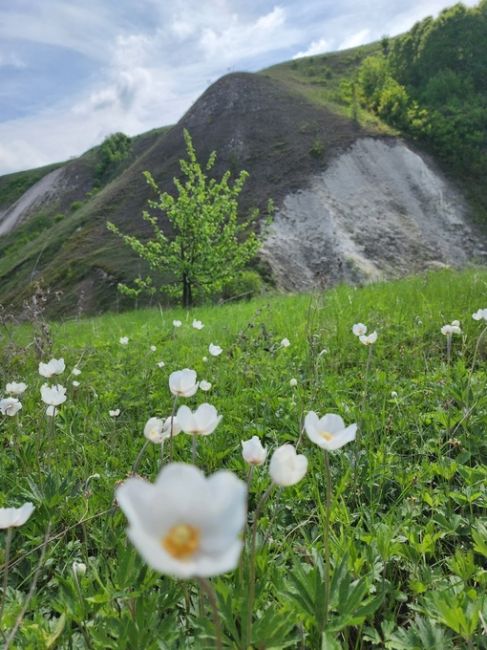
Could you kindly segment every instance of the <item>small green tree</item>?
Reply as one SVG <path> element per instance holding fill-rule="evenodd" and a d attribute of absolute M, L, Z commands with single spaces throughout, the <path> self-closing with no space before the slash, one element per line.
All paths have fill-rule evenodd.
<path fill-rule="evenodd" d="M 164 272 L 168 279 L 164 285 L 156 288 L 151 277 L 137 278 L 133 288 L 119 283 L 119 288 L 124 294 L 136 297 L 143 291 L 154 294 L 158 291 L 180 298 L 183 306 L 188 307 L 192 305 L 196 292 L 202 295 L 212 294 L 234 279 L 239 272 L 254 257 L 261 245 L 261 238 L 251 229 L 258 216 L 258 210 L 252 210 L 246 219 L 238 219 L 238 198 L 249 175 L 243 170 L 232 184 L 228 170 L 219 181 L 207 178 L 207 173 L 214 167 L 217 153 L 212 153 L 203 169 L 199 162 L 189 132 L 185 130 L 184 135 L 188 159 L 179 161 L 183 179 L 174 179 L 177 196 L 161 191 L 150 172 L 144 172 L 145 179 L 159 198 L 148 202 L 149 207 L 161 211 L 166 217 L 170 225 L 170 235 L 166 235 L 159 225 L 158 218 L 147 211 L 143 211 L 143 218 L 153 229 L 153 238 L 145 242 L 134 236 L 124 234 L 112 223 L 108 222 L 108 228 L 115 233 L 155 271 Z"/>

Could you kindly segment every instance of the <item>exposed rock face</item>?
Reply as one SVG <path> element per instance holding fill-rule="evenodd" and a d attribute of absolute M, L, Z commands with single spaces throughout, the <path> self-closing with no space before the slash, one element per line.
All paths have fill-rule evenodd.
<path fill-rule="evenodd" d="M 330 164 L 326 171 L 313 177 L 307 188 L 287 195 L 272 225 L 262 253 L 272 268 L 278 285 L 285 289 L 302 290 L 346 280 L 353 282 L 395 277 L 441 264 L 459 266 L 476 257 L 482 257 L 486 253 L 466 221 L 467 207 L 461 195 L 435 170 L 400 140 L 361 138 Z"/>
<path fill-rule="evenodd" d="M 41 210 L 43 205 L 50 204 L 57 196 L 64 187 L 63 176 L 63 168 L 59 168 L 49 173 L 31 187 L 8 209 L 0 213 L 0 235 L 6 234 L 15 228 L 19 223 L 27 218 L 32 214 Z"/>

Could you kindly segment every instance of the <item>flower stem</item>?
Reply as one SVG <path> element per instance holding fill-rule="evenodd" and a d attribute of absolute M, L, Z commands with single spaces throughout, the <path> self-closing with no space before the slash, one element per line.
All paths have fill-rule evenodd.
<path fill-rule="evenodd" d="M 471 370 L 470 369 L 470 374 L 471 376 L 474 370 L 480 344 L 481 340 L 486 332 L 487 332 L 487 327 L 483 329 L 478 338 L 475 349 L 472 361 Z"/>
<path fill-rule="evenodd" d="M 222 632 L 220 616 L 216 594 L 212 585 L 207 578 L 198 577 L 198 582 L 201 588 L 206 594 L 212 610 L 213 619 L 215 631 L 215 646 L 216 650 L 223 650 L 222 639 Z"/>
<path fill-rule="evenodd" d="M 364 385 L 361 403 L 360 408 L 360 414 L 364 413 L 365 409 L 365 405 L 368 393 L 369 376 L 371 364 L 373 353 L 373 345 L 369 345 L 369 349 L 365 368 L 364 379 Z M 356 443 L 358 443 L 360 439 L 360 432 L 363 427 L 359 426 L 356 436 Z M 358 455 L 359 448 L 358 444 L 355 445 L 356 453 L 356 459 L 358 458 L 357 453 Z M 361 426 L 364 422 L 360 422 Z"/>
<path fill-rule="evenodd" d="M 2 587 L 2 596 L 0 604 L 0 630 L 3 637 L 6 638 L 4 631 L 3 633 L 2 621 L 3 613 L 6 600 L 6 596 L 8 581 L 9 566 L 9 562 L 11 543 L 13 535 L 13 527 L 9 527 L 6 532 L 5 551 L 5 556 L 4 571 Z"/>
<path fill-rule="evenodd" d="M 192 462 L 194 466 L 196 464 L 197 446 L 197 436 L 198 435 L 194 434 L 192 436 Z"/>
<path fill-rule="evenodd" d="M 177 396 L 174 397 L 173 407 L 171 415 L 171 419 L 170 424 L 171 422 L 170 435 L 170 460 L 172 463 L 173 459 L 173 429 L 174 419 L 176 411 L 177 401 Z"/>
<path fill-rule="evenodd" d="M 325 508 L 325 530 L 324 543 L 325 565 L 325 599 L 324 626 L 326 626 L 328 622 L 329 611 L 330 607 L 330 524 L 331 507 L 332 495 L 332 485 L 329 458 L 329 453 L 325 449 L 324 454 L 325 473 L 326 485 Z"/>
<path fill-rule="evenodd" d="M 160 445 L 160 468 L 161 470 L 164 463 L 164 441 L 163 439 Z"/>
<path fill-rule="evenodd" d="M 28 593 L 21 611 L 17 618 L 16 622 L 6 640 L 4 650 L 9 650 L 21 624 L 31 600 L 34 595 L 40 573 L 43 566 L 51 529 L 51 523 L 49 523 L 47 528 L 42 546 L 41 556 L 32 581 L 30 589 Z"/>
<path fill-rule="evenodd" d="M 451 352 L 452 336 L 451 334 L 447 334 L 447 364 L 450 365 L 451 361 Z"/>
<path fill-rule="evenodd" d="M 255 581 L 256 547 L 257 525 L 260 516 L 262 512 L 263 508 L 274 488 L 275 484 L 273 482 L 262 496 L 256 508 L 252 527 L 250 551 L 249 556 L 249 581 L 248 600 L 247 605 L 248 609 L 247 613 L 246 636 L 246 647 L 251 647 L 252 637 L 252 617 L 255 598 Z"/>
<path fill-rule="evenodd" d="M 79 598 L 82 611 L 83 620 L 81 622 L 81 628 L 82 634 L 86 644 L 86 648 L 92 649 L 92 645 L 87 631 L 85 617 L 86 619 L 86 609 L 84 600 L 79 581 L 78 576 L 74 570 L 73 572 L 74 582 L 75 582 L 77 593 Z"/>
<path fill-rule="evenodd" d="M 131 471 L 132 473 L 136 473 L 142 458 L 146 450 L 150 440 L 146 440 L 139 453 L 136 458 Z"/>

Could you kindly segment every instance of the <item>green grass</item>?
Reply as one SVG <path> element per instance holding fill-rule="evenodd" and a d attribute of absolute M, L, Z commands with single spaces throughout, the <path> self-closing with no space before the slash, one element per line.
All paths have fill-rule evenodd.
<path fill-rule="evenodd" d="M 37 506 L 33 516 L 14 534 L 3 627 L 9 630 L 15 623 L 39 562 L 41 544 L 50 521 L 50 537 L 35 591 L 15 640 L 15 648 L 214 648 L 215 644 L 210 612 L 195 582 L 174 581 L 147 568 L 126 538 L 126 518 L 113 504 L 114 487 L 127 476 L 143 444 L 142 430 L 149 416 L 168 416 L 173 405 L 167 381 L 171 371 L 190 366 L 213 385 L 211 390 L 183 401 L 192 407 L 208 400 L 224 417 L 214 434 L 199 440 L 197 463 L 208 474 L 225 467 L 245 479 L 248 472 L 241 458 L 241 441 L 258 434 L 270 453 L 279 445 L 298 442 L 304 412 L 334 412 L 359 425 L 358 439 L 331 455 L 332 495 L 330 540 L 332 584 L 328 623 L 324 623 L 324 568 L 325 486 L 322 451 L 304 436 L 299 449 L 309 460 L 308 474 L 298 485 L 273 492 L 258 524 L 253 648 L 373 648 L 410 649 L 487 648 L 480 613 L 487 618 L 486 525 L 486 343 L 479 343 L 474 371 L 470 372 L 481 327 L 470 315 L 487 304 L 487 270 L 461 272 L 444 271 L 358 289 L 343 286 L 320 295 L 266 296 L 250 302 L 197 309 L 193 312 L 145 310 L 51 325 L 52 348 L 42 359 L 63 356 L 68 370 L 55 380 L 68 387 L 68 397 L 53 425 L 46 421 L 38 390 L 45 380 L 38 376 L 31 326 L 4 327 L 0 351 L 0 382 L 24 380 L 29 386 L 18 418 L 0 418 L 0 506 L 18 506 L 29 499 Z M 248 544 L 240 569 L 212 580 L 218 597 L 226 648 L 251 647 L 244 634 L 248 588 Z M 249 497 L 249 517 L 270 481 L 266 465 L 254 470 Z M 137 471 L 153 482 L 161 463 L 160 448 L 151 444 Z M 351 326 L 359 320 L 379 334 L 371 353 L 352 335 Z M 446 344 L 439 327 L 458 318 L 464 334 L 453 337 L 451 365 L 446 364 Z M 190 463 L 192 441 L 184 433 L 174 439 L 175 459 Z M 78 589 L 71 570 L 72 561 L 85 562 L 88 569 Z M 70 373 L 75 364 L 82 370 L 79 389 L 73 388 Z M 207 354 L 210 342 L 223 346 L 223 354 L 216 359 Z M 191 327 L 193 317 L 206 324 L 200 332 Z M 108 417 L 109 409 L 121 408 L 118 419 Z M 174 317 L 184 321 L 180 330 L 172 327 Z M 129 336 L 129 346 L 119 345 L 120 336 Z M 0 572 L 3 564 L 4 535 L 0 547 Z M 279 346 L 284 336 L 292 343 L 287 349 Z"/>
<path fill-rule="evenodd" d="M 270 77 L 281 82 L 291 91 L 302 95 L 309 101 L 319 106 L 324 107 L 339 115 L 352 118 L 351 100 L 343 85 L 351 82 L 355 79 L 361 64 L 365 58 L 378 54 L 382 48 L 378 41 L 367 45 L 339 52 L 308 57 L 282 63 L 263 70 L 260 74 Z M 357 120 L 364 127 L 385 135 L 397 135 L 397 132 L 375 115 L 361 106 L 357 106 Z"/>

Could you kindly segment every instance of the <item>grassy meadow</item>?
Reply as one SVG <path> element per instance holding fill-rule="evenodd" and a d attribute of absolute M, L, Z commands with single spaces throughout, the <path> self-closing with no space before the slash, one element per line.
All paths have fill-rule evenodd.
<path fill-rule="evenodd" d="M 343 286 L 317 295 L 264 296 L 249 302 L 197 308 L 187 314 L 180 309 L 136 311 L 50 325 L 51 347 L 47 343 L 41 360 L 35 353 L 32 326 L 3 323 L 0 342 L 0 398 L 8 382 L 26 382 L 21 409 L 14 417 L 0 415 L 0 507 L 16 507 L 31 501 L 36 508 L 24 526 L 14 528 L 7 554 L 7 532 L 0 530 L 0 646 L 15 648 L 157 650 L 222 648 L 265 650 L 287 648 L 322 650 L 385 648 L 396 650 L 487 648 L 487 490 L 487 370 L 487 336 L 478 340 L 487 322 L 472 320 L 472 313 L 487 306 L 487 270 L 472 269 L 464 272 L 440 271 L 399 281 L 356 288 Z M 175 404 L 167 383 L 171 371 L 193 368 L 199 380 L 211 382 L 211 389 L 177 401 L 192 408 L 209 401 L 224 417 L 211 435 L 196 437 L 195 464 L 208 475 L 224 467 L 248 483 L 248 526 L 238 568 L 210 579 L 216 598 L 221 639 L 212 612 L 212 598 L 197 580 L 178 580 L 149 569 L 126 536 L 127 520 L 114 499 L 114 489 L 134 471 L 151 482 L 170 459 L 170 444 L 145 444 L 144 425 L 151 416 L 168 417 Z M 308 458 L 308 472 L 295 486 L 274 488 L 265 502 L 261 500 L 271 484 L 267 463 L 250 471 L 242 456 L 241 442 L 258 435 L 270 458 L 275 448 L 289 442 Z M 306 412 L 338 413 L 347 424 L 358 423 L 356 439 L 334 452 L 324 452 L 302 432 Z M 67 398 L 55 418 L 46 416 L 39 389 L 45 382 L 67 387 Z M 191 464 L 193 451 L 189 434 L 181 433 L 173 438 L 173 460 Z M 47 380 L 38 375 L 38 363 L 63 356 L 67 370 Z M 366 347 L 351 331 L 358 321 L 379 334 L 376 343 Z M 441 326 L 459 319 L 462 332 L 452 336 L 450 360 Z M 208 353 L 210 343 L 223 347 L 220 357 Z M 194 317 L 205 325 L 200 331 L 191 327 Z M 327 464 L 330 468 L 331 492 L 327 487 Z M 260 515 L 254 529 L 256 507 Z"/>

